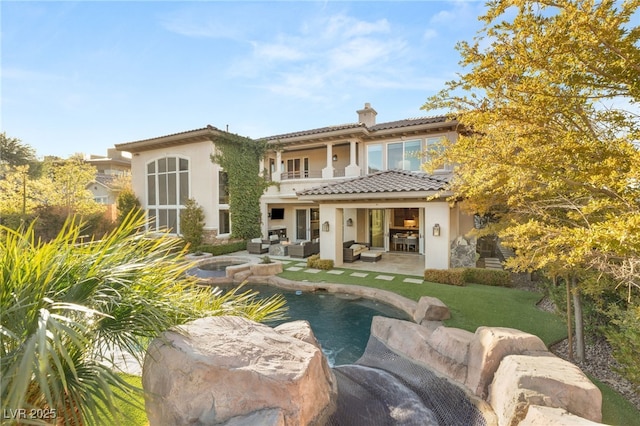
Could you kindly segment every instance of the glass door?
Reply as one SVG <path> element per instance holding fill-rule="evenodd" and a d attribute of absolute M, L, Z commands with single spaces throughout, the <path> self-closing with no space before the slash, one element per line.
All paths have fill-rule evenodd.
<path fill-rule="evenodd" d="M 319 218 L 319 209 L 317 208 L 311 208 L 310 211 L 310 218 L 311 216 L 310 224 L 311 238 L 309 239 L 313 240 L 319 239 L 320 235 Z"/>
<path fill-rule="evenodd" d="M 372 248 L 378 248 L 385 249 L 385 236 L 384 238 L 385 230 L 384 222 L 385 214 L 385 209 L 369 209 L 369 240 Z"/>
<path fill-rule="evenodd" d="M 309 230 L 308 221 L 307 209 L 296 209 L 296 232 L 295 236 L 296 240 L 308 240 L 308 228 Z"/>

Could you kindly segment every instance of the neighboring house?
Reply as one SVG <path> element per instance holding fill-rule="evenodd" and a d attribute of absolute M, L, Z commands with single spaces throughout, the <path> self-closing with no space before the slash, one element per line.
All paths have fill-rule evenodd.
<path fill-rule="evenodd" d="M 411 255 L 423 254 L 426 268 L 447 269 L 452 263 L 459 264 L 459 258 L 453 263 L 451 246 L 473 228 L 473 217 L 461 213 L 458 205 L 447 202 L 446 185 L 451 176 L 450 166 L 429 176 L 421 171 L 425 150 L 439 147 L 444 137 L 455 142 L 457 122 L 441 117 L 418 118 L 376 124 L 376 112 L 368 103 L 357 114 L 358 121 L 354 123 L 308 130 L 263 138 L 270 146 L 261 169 L 267 172 L 266 178 L 278 183 L 267 189 L 261 199 L 263 237 L 277 235 L 290 241 L 319 240 L 321 258 L 334 260 L 336 265 L 342 265 L 344 242 L 351 240 L 368 244 L 372 250 L 402 252 Z M 225 236 L 230 229 L 223 170 L 209 160 L 214 152 L 213 137 L 223 131 L 209 127 L 163 137 L 115 145 L 117 149 L 133 153 L 132 170 L 134 190 L 158 227 L 168 226 L 179 232 L 178 215 L 187 197 L 195 198 L 205 211 L 206 228 L 210 235 Z"/>
<path fill-rule="evenodd" d="M 131 175 L 131 159 L 122 155 L 124 154 L 114 148 L 107 149 L 107 156 L 92 155 L 84 161 L 94 166 L 97 170 L 96 179 L 88 184 L 86 188 L 91 191 L 96 202 L 107 206 L 107 215 L 111 220 L 115 220 L 117 216 L 117 209 L 116 207 L 117 199 L 121 189 L 118 185 L 114 185 L 119 177 L 127 176 Z"/>

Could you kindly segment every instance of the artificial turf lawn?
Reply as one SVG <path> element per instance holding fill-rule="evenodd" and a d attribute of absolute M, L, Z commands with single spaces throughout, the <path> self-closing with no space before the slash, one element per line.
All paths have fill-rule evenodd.
<path fill-rule="evenodd" d="M 366 278 L 350 277 L 350 270 L 346 270 L 342 275 L 329 274 L 324 271 L 312 274 L 299 271 L 285 271 L 278 276 L 292 280 L 318 282 L 332 282 L 345 284 L 360 285 L 388 290 L 417 301 L 423 296 L 430 296 L 438 298 L 449 307 L 452 319 L 445 321 L 445 325 L 463 329 L 473 332 L 480 326 L 490 326 L 515 328 L 539 336 L 547 346 L 566 338 L 566 327 L 564 322 L 556 315 L 537 309 L 536 304 L 543 296 L 539 293 L 514 289 L 471 284 L 463 287 L 425 282 L 419 284 L 402 282 L 406 276 L 394 274 L 383 274 L 395 277 L 392 281 L 378 280 L 374 278 L 379 273 L 370 273 Z"/>

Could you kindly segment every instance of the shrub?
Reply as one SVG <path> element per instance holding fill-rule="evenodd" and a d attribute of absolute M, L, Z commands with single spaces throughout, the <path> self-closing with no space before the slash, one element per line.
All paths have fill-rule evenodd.
<path fill-rule="evenodd" d="M 184 240 L 189 246 L 190 250 L 195 251 L 201 245 L 203 240 L 204 222 L 205 217 L 203 209 L 194 199 L 190 198 L 185 203 L 185 207 L 180 216 L 180 229 Z"/>
<path fill-rule="evenodd" d="M 315 267 L 316 269 L 325 270 L 329 270 L 333 269 L 334 264 L 333 260 L 329 259 L 318 259 L 315 263 Z"/>
<path fill-rule="evenodd" d="M 207 244 L 198 246 L 195 251 L 210 253 L 215 256 L 227 254 L 232 253 L 239 251 L 246 250 L 246 240 L 241 240 L 223 244 L 215 245 Z"/>
<path fill-rule="evenodd" d="M 464 286 L 463 274 L 464 270 L 462 269 L 449 269 L 445 270 L 437 269 L 426 269 L 424 273 L 424 280 L 426 281 L 445 284 L 460 286 Z"/>
<path fill-rule="evenodd" d="M 634 386 L 636 391 L 640 391 L 640 365 L 638 362 L 638 353 L 640 353 L 640 307 L 636 307 L 630 306 L 625 310 L 615 307 L 610 309 L 609 314 L 611 317 L 611 324 L 605 332 L 607 338 L 612 347 L 614 358 L 619 362 L 620 366 L 617 370 L 629 380 Z"/>
<path fill-rule="evenodd" d="M 323 270 L 328 270 L 333 269 L 334 265 L 333 260 L 327 259 L 320 259 L 320 254 L 315 254 L 307 257 L 307 268 L 313 268 Z"/>
<path fill-rule="evenodd" d="M 307 258 L 307 268 L 316 268 L 316 263 L 320 260 L 320 256 L 319 254 L 315 254 L 310 256 Z"/>
<path fill-rule="evenodd" d="M 479 268 L 465 268 L 463 271 L 463 279 L 464 283 L 473 283 L 485 285 L 505 287 L 512 287 L 513 285 L 510 272 L 500 270 L 495 270 Z"/>
<path fill-rule="evenodd" d="M 140 209 L 141 209 L 141 205 L 138 199 L 130 188 L 125 188 L 118 196 L 116 201 L 117 211 L 117 224 L 123 223 L 129 214 L 137 214 Z"/>

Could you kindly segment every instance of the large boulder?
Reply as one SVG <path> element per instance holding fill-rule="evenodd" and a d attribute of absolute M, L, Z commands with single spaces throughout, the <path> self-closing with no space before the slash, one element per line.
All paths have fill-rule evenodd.
<path fill-rule="evenodd" d="M 450 310 L 440 299 L 428 296 L 422 296 L 418 302 L 413 319 L 418 325 L 424 321 L 442 321 L 450 318 Z"/>
<path fill-rule="evenodd" d="M 474 394 L 486 400 L 488 393 L 488 386 L 492 381 L 495 373 L 504 357 L 508 355 L 519 354 L 528 354 L 551 355 L 540 338 L 534 335 L 515 329 L 500 327 L 479 327 L 476 331 L 475 335 L 469 346 L 467 378 L 465 384 Z"/>
<path fill-rule="evenodd" d="M 593 422 L 584 418 L 574 415 L 562 409 L 549 407 L 537 406 L 531 405 L 528 409 L 526 416 L 519 424 L 518 426 L 538 426 L 542 425 L 565 426 L 591 426 L 602 425 L 600 422 Z"/>
<path fill-rule="evenodd" d="M 495 374 L 494 379 L 489 389 L 489 401 L 498 417 L 500 425 L 515 425 L 525 418 L 531 405 L 565 409 L 568 412 L 595 422 L 601 422 L 602 395 L 600 391 L 584 374 L 577 366 L 555 356 L 542 356 L 511 355 L 504 358 Z"/>
<path fill-rule="evenodd" d="M 372 319 L 371 335 L 383 343 L 392 350 L 420 363 L 427 365 L 433 370 L 454 380 L 463 385 L 467 374 L 467 365 L 468 349 L 474 334 L 464 330 L 442 326 L 430 328 L 406 321 L 377 316 Z"/>
<path fill-rule="evenodd" d="M 335 378 L 321 350 L 316 346 L 292 336 L 298 334 L 308 337 L 308 329 L 297 333 L 289 326 L 283 334 L 267 326 L 239 317 L 221 316 L 200 319 L 185 325 L 178 331 L 167 331 L 150 344 L 144 361 L 142 381 L 145 392 L 145 406 L 150 425 L 211 425 L 251 418 L 258 412 L 274 413 L 272 424 L 321 425 L 334 411 L 337 389 Z"/>

